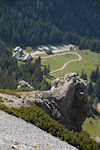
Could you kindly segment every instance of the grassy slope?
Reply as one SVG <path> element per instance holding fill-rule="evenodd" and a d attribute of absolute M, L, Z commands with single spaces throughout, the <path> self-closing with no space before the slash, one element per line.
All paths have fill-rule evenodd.
<path fill-rule="evenodd" d="M 96 137 L 96 136 L 100 137 L 100 117 L 95 116 L 95 118 L 90 117 L 92 118 L 87 118 L 82 127 L 84 131 L 86 130 L 90 135 Z"/>
<path fill-rule="evenodd" d="M 78 53 L 82 56 L 82 60 L 78 62 L 74 62 L 67 65 L 65 69 L 59 72 L 52 74 L 54 76 L 48 79 L 47 79 L 50 83 L 55 78 L 65 75 L 66 73 L 75 72 L 79 73 L 80 76 L 81 73 L 83 68 L 87 74 L 88 78 L 88 82 L 89 81 L 89 77 L 92 70 L 95 69 L 98 64 L 100 65 L 100 53 L 90 52 L 92 51 L 87 50 L 84 50 L 80 51 L 74 51 Z M 70 59 L 69 57 L 68 59 L 67 55 L 62 55 L 60 56 L 53 57 L 51 58 L 45 59 L 45 61 L 42 61 L 43 66 L 44 65 L 46 64 L 46 65 L 50 64 L 51 70 L 51 71 L 62 67 L 64 63 L 65 63 L 70 60 L 75 59 L 76 59 L 79 57 L 75 55 L 71 55 Z M 83 126 L 83 130 L 85 130 L 92 136 L 96 136 L 100 137 L 100 118 L 93 119 L 92 116 L 91 118 L 87 118 Z M 91 120 L 92 124 L 90 122 Z"/>
<path fill-rule="evenodd" d="M 50 70 L 53 71 L 60 68 L 67 62 L 74 59 L 79 59 L 77 58 L 79 57 L 74 54 L 66 54 L 62 55 L 59 55 L 47 58 L 42 61 L 42 65 L 46 65 L 50 64 Z"/>
<path fill-rule="evenodd" d="M 0 89 L 0 93 L 4 94 L 13 95 L 19 98 L 20 98 L 20 94 L 19 96 L 15 91 L 6 89 Z"/>
<path fill-rule="evenodd" d="M 28 53 L 31 53 L 33 50 L 33 48 L 29 46 L 27 46 L 26 49 Z"/>
<path fill-rule="evenodd" d="M 82 56 L 82 60 L 77 62 L 73 62 L 67 65 L 64 70 L 60 71 L 56 73 L 52 74 L 52 76 L 56 78 L 64 75 L 71 72 L 75 72 L 79 74 L 80 76 L 83 68 L 84 70 L 87 74 L 88 78 L 88 82 L 89 80 L 91 71 L 95 69 L 97 68 L 95 67 L 99 64 L 100 66 L 100 53 L 90 52 L 92 51 L 87 50 L 83 50 L 81 51 L 74 51 L 78 53 Z M 50 82 L 52 81 L 50 79 L 46 79 Z M 59 59 L 59 64 L 61 63 L 60 61 L 63 61 Z M 51 65 L 51 62 L 50 63 Z"/>

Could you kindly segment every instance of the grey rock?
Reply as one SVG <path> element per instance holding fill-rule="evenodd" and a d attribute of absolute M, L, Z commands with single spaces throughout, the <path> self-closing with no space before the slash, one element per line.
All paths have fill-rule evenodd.
<path fill-rule="evenodd" d="M 57 86 L 60 81 L 60 79 L 59 78 L 55 79 L 52 83 L 52 85 L 53 83 L 56 88 Z"/>
<path fill-rule="evenodd" d="M 85 120 L 86 118 L 91 116 L 91 109 L 87 101 L 87 84 L 85 80 L 79 78 L 79 76 L 75 73 L 70 73 L 63 76 L 65 77 L 60 79 L 60 78 L 53 81 L 54 85 L 54 87 L 49 91 L 44 91 L 43 94 L 43 100 L 45 103 L 46 104 L 45 107 L 43 105 L 42 107 L 51 117 L 55 119 L 60 121 L 63 124 L 70 130 L 74 129 L 74 131 L 81 131 L 81 126 Z M 62 82 L 63 79 L 63 83 L 61 86 L 60 82 Z"/>
<path fill-rule="evenodd" d="M 21 99 L 9 96 L 6 94 L 1 94 L 0 92 L 0 96 L 7 99 L 3 103 L 8 106 L 11 107 L 18 107 L 22 105 L 27 106 L 33 105 L 35 104 L 44 109 L 50 116 L 56 120 L 58 120 L 64 124 L 69 130 L 80 131 L 81 131 L 82 128 L 81 127 L 86 118 L 91 116 L 91 109 L 88 103 L 87 98 L 87 84 L 86 80 L 80 79 L 80 77 L 76 74 L 78 73 L 68 73 L 70 74 L 66 74 L 64 77 L 58 78 L 57 79 L 53 81 L 54 86 L 48 91 L 33 91 L 28 93 L 28 95 L 25 95 L 25 94 L 21 96 Z M 21 82 L 20 80 L 20 85 L 23 85 L 23 83 L 27 84 L 27 82 L 23 81 Z M 12 100 L 12 102 L 9 102 L 9 100 Z"/>
<path fill-rule="evenodd" d="M 16 89 L 27 88 L 31 90 L 34 90 L 34 88 L 27 82 L 23 80 L 21 80 L 21 82 L 20 80 L 18 84 L 20 84 L 16 87 L 18 88 Z"/>

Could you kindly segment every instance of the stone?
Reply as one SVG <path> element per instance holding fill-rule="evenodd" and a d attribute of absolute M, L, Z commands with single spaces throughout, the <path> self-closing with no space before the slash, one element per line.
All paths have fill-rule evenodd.
<path fill-rule="evenodd" d="M 46 104 L 45 107 L 43 105 L 42 107 L 51 117 L 57 120 L 58 120 L 64 124 L 69 130 L 80 131 L 82 130 L 81 126 L 85 120 L 86 118 L 91 116 L 91 109 L 88 103 L 87 98 L 87 84 L 85 80 L 79 78 L 79 76 L 75 73 L 70 73 L 63 76 L 65 77 L 60 79 L 60 78 L 53 81 L 54 85 L 55 86 L 51 88 L 51 90 L 43 92 L 43 100 L 45 103 Z M 62 87 L 60 83 L 62 81 L 63 78 L 63 82 Z"/>
<path fill-rule="evenodd" d="M 27 82 L 23 80 L 21 80 L 21 82 L 20 80 L 18 84 L 20 84 L 16 87 L 18 88 L 16 89 L 27 88 L 31 90 L 34 90 L 34 88 Z"/>
<path fill-rule="evenodd" d="M 16 149 L 18 150 L 18 146 L 16 145 L 12 145 L 11 148 Z"/>

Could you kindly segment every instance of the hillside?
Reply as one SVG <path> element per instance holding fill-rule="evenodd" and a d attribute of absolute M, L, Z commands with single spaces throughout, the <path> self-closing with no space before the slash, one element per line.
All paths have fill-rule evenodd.
<path fill-rule="evenodd" d="M 90 137 L 86 132 L 82 132 L 80 133 L 72 131 L 68 131 L 68 130 L 65 126 L 61 124 L 57 121 L 53 120 L 43 109 L 36 106 L 36 105 L 32 105 L 27 107 L 22 106 L 18 108 L 13 104 L 14 102 L 18 104 L 17 100 L 20 102 L 20 101 L 18 98 L 16 99 L 16 97 L 5 94 L 4 93 L 3 97 L 6 96 L 6 98 L 3 98 L 0 102 L 1 103 L 4 101 L 7 102 L 5 106 L 4 104 L 0 104 L 0 109 L 5 111 L 10 114 L 12 114 L 18 117 L 18 118 L 13 117 L 12 115 L 10 116 L 9 116 L 5 113 L 1 111 L 0 112 L 1 113 L 0 117 L 6 119 L 1 119 L 2 121 L 0 122 L 1 126 L 0 125 L 1 130 L 1 134 L 0 135 L 3 135 L 3 138 L 1 137 L 0 136 L 1 140 L 0 139 L 1 144 L 5 144 L 2 146 L 6 146 L 6 147 L 10 145 L 17 148 L 21 146 L 24 146 L 28 148 L 32 146 L 33 146 L 34 143 L 35 148 L 39 146 L 46 146 L 43 139 L 39 139 L 41 140 L 39 142 L 36 136 L 35 138 L 39 145 L 36 144 L 34 140 L 32 140 L 34 138 L 34 134 L 38 135 L 38 128 L 36 128 L 35 133 L 32 132 L 34 132 L 34 128 L 32 131 L 27 127 L 34 127 L 30 124 L 28 124 L 23 121 L 20 119 L 18 119 L 19 117 L 33 124 L 62 140 L 67 142 L 72 145 L 76 147 L 80 150 L 97 150 L 100 148 L 100 144 L 97 143 L 93 140 Z M 28 100 L 29 100 L 31 104 L 32 100 L 33 92 L 32 95 L 27 95 L 26 96 L 24 95 L 24 100 L 21 104 L 21 105 L 25 104 L 25 101 Z M 45 133 L 46 138 L 45 136 L 46 142 L 47 142 L 52 140 L 49 135 L 46 134 Z M 39 98 L 37 96 L 35 103 L 37 101 L 37 106 L 41 103 L 42 105 L 41 100 L 37 99 Z M 10 134 L 10 136 L 9 137 L 9 133 L 15 133 L 16 129 L 16 125 L 17 126 L 17 130 L 16 134 Z M 10 108 L 6 106 L 8 104 L 7 103 L 11 105 L 9 106 L 13 105 L 14 106 Z M 43 137 L 44 136 L 44 132 L 39 129 L 42 134 L 43 132 Z M 11 128 L 10 124 L 13 124 L 13 129 Z M 58 142 L 58 146 L 60 149 L 61 150 L 63 149 L 59 147 L 60 146 Z M 55 142 L 52 143 L 55 148 Z M 7 128 L 6 129 L 2 128 L 4 127 L 7 126 Z M 47 146 L 51 146 L 50 142 Z M 81 110 L 81 114 L 78 115 L 82 115 L 82 111 Z M 6 136 L 6 141 L 4 137 L 4 136 Z M 16 140 L 16 136 L 19 137 Z M 30 139 L 29 141 L 25 140 L 27 139 Z M 67 146 L 65 143 L 63 146 Z M 30 97 L 27 99 L 27 96 Z M 48 102 L 49 106 L 51 105 Z M 87 111 L 89 110 L 86 107 Z M 76 118 L 78 119 L 77 116 L 76 114 Z M 45 100 L 45 104 L 47 103 Z M 52 101 L 53 103 L 51 104 L 54 104 L 54 102 Z M 41 145 L 41 141 L 43 142 Z M 23 125 L 24 127 L 24 128 L 22 127 Z M 39 95 L 39 90 L 38 93 Z M 55 114 L 56 116 L 56 111 Z M 26 132 L 27 129 L 27 134 Z M 23 133 L 24 130 L 24 135 Z M 23 135 L 21 136 L 18 135 Z M 48 137 L 48 136 L 49 136 L 49 140 Z M 19 125 L 20 123 L 20 127 Z M 7 132 L 7 136 L 6 134 Z M 41 136 L 38 137 L 41 137 L 42 135 Z M 30 138 L 31 135 L 31 139 Z"/>
<path fill-rule="evenodd" d="M 21 149 L 26 150 L 48 150 L 48 149 L 52 150 L 56 149 L 61 150 L 61 149 L 66 150 L 77 150 L 76 148 L 70 145 L 66 142 L 64 142 L 47 133 L 46 132 L 31 124 L 26 122 L 21 119 L 8 114 L 0 110 L 0 144 L 0 149 L 5 150 Z"/>
<path fill-rule="evenodd" d="M 47 44 L 51 43 L 54 44 L 58 44 L 64 42 L 72 43 L 76 45 L 81 45 L 79 46 L 83 48 L 86 47 L 92 47 L 96 44 L 97 47 L 99 48 L 97 41 L 100 43 L 99 39 L 100 37 L 100 8 L 99 1 L 89 0 L 88 1 L 84 0 L 80 1 L 81 0 L 74 1 L 76 0 L 65 0 L 67 1 L 61 0 L 56 0 L 51 2 L 50 0 L 46 1 L 42 0 L 24 0 L 26 1 L 20 0 L 19 1 L 13 0 L 14 1 L 1 0 L 0 3 L 1 3 L 0 8 L 0 36 L 2 40 L 9 44 L 19 45 L 26 46 L 31 46 L 33 47 L 37 45 L 43 44 Z M 86 42 L 87 38 L 89 40 Z M 98 50 L 96 49 L 96 51 L 100 51 Z"/>
<path fill-rule="evenodd" d="M 98 64 L 100 67 L 100 53 L 92 52 L 89 50 L 80 50 L 78 51 L 74 51 L 75 52 L 74 53 L 78 53 L 82 58 L 80 61 L 74 62 L 69 63 L 64 69 L 58 72 L 50 74 L 52 76 L 47 75 L 46 78 L 46 80 L 49 82 L 53 82 L 51 81 L 55 78 L 59 78 L 61 76 L 65 75 L 66 73 L 75 72 L 76 72 L 81 76 L 83 68 L 84 70 L 84 71 L 87 75 L 87 80 L 88 84 L 90 81 L 90 77 L 92 70 L 95 70 Z M 45 58 L 45 60 L 41 62 L 43 63 L 41 64 L 48 66 L 49 63 L 50 65 L 50 69 L 51 71 L 61 68 L 65 63 L 66 62 L 71 61 L 69 60 L 73 60 L 79 58 L 75 55 L 71 55 L 71 53 L 73 53 L 73 51 L 70 52 L 65 52 L 67 53 L 61 56 L 57 55 L 59 56 L 49 58 Z M 69 56 L 71 57 L 66 57 Z"/>
<path fill-rule="evenodd" d="M 96 136 L 100 137 L 100 115 L 97 111 L 97 105 L 100 101 L 100 26 L 100 0 L 53 0 L 55 1 L 47 0 L 0 0 L 0 108 L 8 113 L 21 118 L 35 125 L 62 140 L 65 141 L 81 150 L 96 150 L 100 149 L 100 144 L 96 143 L 90 136 Z M 67 45 L 72 44 L 76 46 L 79 50 L 69 52 L 69 53 L 59 55 L 56 53 L 50 56 L 44 53 L 41 57 L 37 54 L 37 58 L 33 58 L 33 61 L 24 62 L 20 62 L 13 58 L 12 55 L 13 51 L 16 46 L 20 46 L 29 53 L 37 49 L 38 47 L 51 45 L 54 47 Z M 24 80 L 32 86 L 34 90 L 31 93 L 28 88 L 26 93 L 24 88 L 20 93 L 16 90 L 18 82 Z M 91 109 L 93 113 L 90 119 L 85 119 L 91 115 Z M 55 70 L 63 68 L 60 72 Z M 71 72 L 77 72 L 66 75 L 65 74 Z M 51 90 L 51 84 L 55 83 Z M 87 97 L 87 91 L 88 93 L 88 102 L 86 101 Z M 87 86 L 86 79 L 88 83 L 88 92 L 87 90 Z M 1 140 L 5 144 L 5 139 Z M 79 78 L 79 74 L 83 80 Z M 2 128 L 0 132 L 4 131 Z M 50 82 L 54 79 L 53 83 Z M 83 124 L 85 120 L 87 121 Z M 1 115 L 2 111 L 0 110 Z"/>

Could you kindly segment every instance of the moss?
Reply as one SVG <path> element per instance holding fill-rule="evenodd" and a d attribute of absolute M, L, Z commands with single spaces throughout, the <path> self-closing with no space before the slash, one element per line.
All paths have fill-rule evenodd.
<path fill-rule="evenodd" d="M 32 91 L 30 89 L 26 88 L 23 88 L 14 90 L 15 92 L 19 92 L 28 91 Z"/>
<path fill-rule="evenodd" d="M 0 97 L 0 102 L 3 102 L 2 97 Z"/>
<path fill-rule="evenodd" d="M 21 97 L 18 95 L 18 94 L 11 90 L 5 89 L 0 89 L 0 93 L 11 95 L 13 95 L 19 98 Z"/>

